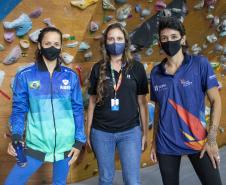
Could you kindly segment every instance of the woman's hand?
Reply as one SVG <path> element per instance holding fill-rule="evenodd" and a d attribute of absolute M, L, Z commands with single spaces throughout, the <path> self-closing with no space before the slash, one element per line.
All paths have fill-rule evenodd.
<path fill-rule="evenodd" d="M 14 157 L 16 157 L 17 156 L 16 151 L 13 146 L 12 142 L 11 141 L 8 145 L 7 152 L 8 154 Z M 24 147 L 24 142 L 20 141 L 21 142 L 23 147 Z"/>
<path fill-rule="evenodd" d="M 87 152 L 90 153 L 92 152 L 92 148 L 91 144 L 90 137 L 91 136 L 87 135 L 87 140 L 86 144 L 87 148 Z"/>
<path fill-rule="evenodd" d="M 91 145 L 90 136 L 87 136 L 87 143 L 89 148 L 91 149 Z"/>
<path fill-rule="evenodd" d="M 142 152 L 144 152 L 146 150 L 147 146 L 147 136 L 144 134 L 142 137 Z"/>
<path fill-rule="evenodd" d="M 208 156 L 209 156 L 213 166 L 216 170 L 217 166 L 218 168 L 220 163 L 220 158 L 219 151 L 217 143 L 211 144 L 210 145 L 207 141 L 206 144 L 204 146 L 202 152 L 201 150 L 200 158 L 202 158 L 203 157 L 205 152 L 207 152 Z"/>
<path fill-rule="evenodd" d="M 73 147 L 69 154 L 68 153 L 68 157 L 71 157 L 71 159 L 68 163 L 69 166 L 74 163 L 77 159 L 79 155 L 80 151 L 81 150 L 77 150 L 79 149 Z"/>
<path fill-rule="evenodd" d="M 155 163 L 159 161 L 157 161 L 156 149 L 156 145 L 154 141 L 153 140 L 151 148 L 150 157 L 151 161 Z"/>
<path fill-rule="evenodd" d="M 14 157 L 18 156 L 17 155 L 15 150 L 12 144 L 12 143 L 11 141 L 8 145 L 7 152 L 8 154 Z"/>
<path fill-rule="evenodd" d="M 92 148 L 90 139 L 91 129 L 92 128 L 88 128 L 87 131 L 87 135 L 86 148 L 88 153 L 92 152 Z"/>

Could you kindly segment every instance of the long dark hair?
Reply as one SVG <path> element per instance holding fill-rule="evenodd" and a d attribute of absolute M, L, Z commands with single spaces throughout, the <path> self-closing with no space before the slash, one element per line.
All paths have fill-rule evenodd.
<path fill-rule="evenodd" d="M 178 18 L 174 17 L 161 17 L 159 20 L 158 31 L 159 39 L 160 37 L 161 31 L 165 29 L 166 28 L 167 28 L 179 31 L 179 32 L 181 36 L 181 38 L 186 35 L 186 32 L 183 24 Z M 187 40 L 186 39 L 185 44 L 182 45 L 182 51 L 183 53 L 187 53 L 188 52 L 188 48 L 189 48 Z"/>
<path fill-rule="evenodd" d="M 105 87 L 106 73 L 107 66 L 110 61 L 111 58 L 109 53 L 108 53 L 106 49 L 107 39 L 108 32 L 113 29 L 117 28 L 122 31 L 123 35 L 124 33 L 125 43 L 125 49 L 122 57 L 122 61 L 123 63 L 126 62 L 128 63 L 127 68 L 127 69 L 131 68 L 132 64 L 132 58 L 130 50 L 130 43 L 129 36 L 127 32 L 124 28 L 120 23 L 116 22 L 108 26 L 105 30 L 102 37 L 101 46 L 103 59 L 101 62 L 99 72 L 99 77 L 97 87 L 97 103 L 98 103 L 102 102 L 104 95 L 105 91 Z"/>
<path fill-rule="evenodd" d="M 45 27 L 47 28 L 43 28 L 40 32 L 39 37 L 38 35 L 38 40 L 37 40 L 41 47 L 41 45 L 42 41 L 45 35 L 50 32 L 55 32 L 59 34 L 60 35 L 61 43 L 61 45 L 63 40 L 62 36 L 62 32 L 58 29 L 54 27 Z M 37 50 L 36 48 L 35 54 L 36 62 L 41 61 L 43 61 L 43 57 L 39 48 L 37 46 Z M 57 60 L 60 64 L 62 62 L 62 58 L 59 56 L 57 59 Z"/>

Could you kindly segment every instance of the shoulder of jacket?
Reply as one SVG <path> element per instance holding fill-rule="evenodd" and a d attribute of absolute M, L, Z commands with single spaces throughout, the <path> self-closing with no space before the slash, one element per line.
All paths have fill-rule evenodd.
<path fill-rule="evenodd" d="M 61 68 L 62 72 L 69 73 L 73 74 L 71 75 L 76 75 L 77 76 L 76 70 L 75 72 L 73 69 L 72 69 L 65 66 L 61 66 Z"/>
<path fill-rule="evenodd" d="M 151 73 L 153 73 L 157 71 L 161 68 L 161 63 L 154 65 L 151 71 Z"/>
<path fill-rule="evenodd" d="M 208 62 L 208 58 L 202 55 L 190 55 L 191 58 L 193 62 L 197 62 L 201 63 L 205 62 L 203 63 Z"/>
<path fill-rule="evenodd" d="M 27 73 L 32 72 L 36 69 L 34 68 L 36 68 L 34 63 L 29 64 L 24 66 L 19 67 L 17 70 L 16 76 L 17 74 L 17 76 L 20 75 L 18 76 L 23 75 Z"/>

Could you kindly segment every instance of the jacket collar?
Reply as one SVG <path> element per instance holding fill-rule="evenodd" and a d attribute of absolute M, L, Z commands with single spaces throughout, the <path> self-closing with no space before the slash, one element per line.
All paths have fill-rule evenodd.
<path fill-rule="evenodd" d="M 166 61 L 167 63 L 167 58 L 164 58 L 160 64 L 160 67 L 161 73 L 165 74 L 166 73 L 165 66 Z M 190 61 L 190 56 L 186 54 L 184 54 L 184 59 L 182 63 L 182 67 L 183 66 L 189 63 Z"/>
<path fill-rule="evenodd" d="M 40 61 L 36 61 L 36 62 L 38 69 L 38 70 L 43 71 L 48 71 L 48 69 L 44 61 L 45 60 L 38 60 Z M 61 70 L 61 66 L 59 61 L 58 60 L 55 68 L 54 71 L 60 72 Z"/>

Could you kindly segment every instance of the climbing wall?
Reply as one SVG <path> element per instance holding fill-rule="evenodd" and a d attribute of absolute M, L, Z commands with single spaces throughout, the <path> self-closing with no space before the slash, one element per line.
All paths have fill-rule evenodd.
<path fill-rule="evenodd" d="M 202 50 L 201 54 L 207 56 L 211 62 L 215 62 L 218 66 L 220 61 L 220 56 L 222 56 L 222 52 L 215 52 L 214 47 L 216 43 L 226 47 L 226 37 L 219 37 L 217 42 L 213 43 L 209 43 L 206 39 L 207 35 L 209 35 L 213 33 L 218 34 L 214 26 L 211 26 L 211 22 L 205 17 L 210 13 L 216 16 L 220 17 L 225 16 L 226 12 L 226 2 L 222 0 L 219 0 L 216 5 L 214 10 L 209 13 L 207 6 L 199 10 L 195 10 L 193 7 L 199 2 L 194 0 L 193 0 L 187 2 L 188 13 L 185 17 L 184 23 L 186 30 L 187 39 L 191 51 L 191 47 L 196 43 L 201 48 L 203 44 L 207 45 L 207 48 Z M 109 23 L 104 23 L 105 19 L 104 17 L 109 15 L 114 17 L 110 23 L 115 21 L 116 14 L 115 11 L 107 11 L 102 9 L 102 5 L 99 3 L 96 8 L 95 12 L 92 18 L 93 21 L 97 22 L 100 26 L 100 30 L 92 34 L 87 28 L 87 32 L 85 35 L 83 40 L 91 45 L 91 50 L 93 54 L 93 58 L 87 62 L 84 58 L 84 53 L 79 52 L 76 56 L 77 61 L 84 61 L 78 65 L 83 66 L 84 70 L 89 69 L 92 64 L 102 58 L 101 57 L 100 43 L 97 39 L 101 34 L 102 30 L 104 30 Z M 132 32 L 133 30 L 141 25 L 151 17 L 157 13 L 154 6 L 156 1 L 150 3 L 147 1 L 132 1 L 128 1 L 132 7 L 132 16 L 127 19 L 126 22 L 127 23 L 126 27 L 129 32 Z M 226 134 L 224 132 L 226 125 L 226 118 L 225 114 L 226 107 L 226 103 L 224 100 L 224 96 L 226 95 L 226 91 L 225 87 L 226 83 L 226 78 L 220 73 L 224 74 L 222 66 L 215 69 L 219 82 L 221 82 L 223 87 L 220 92 L 222 99 L 222 117 L 218 134 L 218 142 L 220 146 L 225 145 Z M 158 45 L 154 45 L 151 47 L 153 50 L 153 54 L 149 56 L 145 54 L 148 48 L 143 48 L 139 53 L 142 59 L 142 63 L 147 64 L 147 68 L 146 73 L 149 74 L 154 64 L 162 60 L 165 56 L 160 54 Z M 141 167 L 144 167 L 152 164 L 149 158 L 150 145 L 152 136 L 151 130 L 148 135 L 148 146 L 147 150 L 143 153 Z M 137 4 L 141 5 L 142 9 L 147 9 L 151 10 L 151 16 L 141 18 L 140 14 L 135 12 L 134 8 Z M 116 153 L 116 168 L 120 170 L 120 161 L 118 160 L 118 156 Z M 120 5 L 114 4 L 116 8 L 122 7 Z M 164 1 L 168 4 L 173 1 Z M 85 75 L 83 80 L 86 79 Z"/>
<path fill-rule="evenodd" d="M 102 31 L 110 23 L 115 21 L 115 11 L 111 10 L 103 10 L 102 5 L 102 0 L 100 0 L 95 4 L 90 6 L 84 11 L 70 5 L 70 0 L 52 0 L 46 1 L 24 0 L 3 20 L 11 21 L 18 17 L 23 12 L 28 14 L 33 10 L 39 7 L 44 8 L 41 16 L 32 20 L 33 25 L 29 33 L 31 33 L 37 29 L 47 26 L 42 22 L 46 18 L 50 18 L 52 23 L 63 32 L 71 35 L 70 39 L 64 40 L 64 44 L 63 51 L 75 57 L 72 63 L 67 65 L 75 70 L 80 67 L 84 94 L 86 93 L 87 80 L 91 68 L 94 63 L 101 59 L 100 50 L 100 42 L 98 39 Z M 19 42 L 18 36 L 12 43 L 5 42 L 3 36 L 0 39 L 0 44 L 4 45 L 5 49 L 0 52 L 0 70 L 5 71 L 5 77 L 0 89 L 7 96 L 0 95 L 0 163 L 0 182 L 1 184 L 15 162 L 15 159 L 6 154 L 7 145 L 9 141 L 8 120 L 11 110 L 11 99 L 12 95 L 10 87 L 10 83 L 12 78 L 15 74 L 18 67 L 23 66 L 34 61 L 34 52 L 37 46 L 31 42 L 30 48 L 23 51 L 23 55 L 16 63 L 9 65 L 5 65 L 1 62 L 8 54 Z M 193 0 L 189 0 L 187 5 L 189 14 L 185 17 L 184 23 L 187 31 L 187 39 L 191 47 L 197 43 L 199 47 L 206 43 L 207 48 L 202 50 L 202 54 L 206 55 L 210 61 L 218 63 L 221 55 L 222 57 L 222 52 L 215 52 L 214 49 L 215 44 L 218 43 L 226 47 L 226 37 L 219 38 L 217 42 L 211 44 L 206 41 L 206 36 L 213 33 L 218 34 L 213 26 L 211 27 L 210 21 L 206 19 L 208 12 L 206 6 L 200 10 L 194 10 L 193 6 L 199 1 Z M 157 1 L 137 0 L 127 0 L 132 8 L 131 16 L 126 21 L 126 29 L 130 32 L 141 25 L 152 16 L 156 14 L 154 5 Z M 92 152 L 86 149 L 79 161 L 71 167 L 68 179 L 68 183 L 82 180 L 98 174 L 96 161 Z M 226 125 L 226 116 L 225 112 L 226 104 L 224 97 L 226 94 L 226 81 L 223 75 L 222 65 L 215 69 L 219 81 L 223 86 L 220 92 L 222 96 L 222 103 L 223 111 L 220 128 L 218 136 L 218 141 L 220 146 L 226 144 L 226 135 L 224 132 Z M 50 164 L 46 164 L 30 179 L 29 184 L 36 185 L 51 183 L 51 177 L 52 169 Z M 138 53 L 142 56 L 142 61 L 147 67 L 147 74 L 149 74 L 152 67 L 155 63 L 160 61 L 164 56 L 159 53 L 158 45 L 152 45 L 153 54 L 148 57 L 145 53 L 148 48 L 144 48 Z M 226 4 L 225 0 L 219 0 L 211 12 L 215 16 L 221 16 L 226 15 Z M 143 153 L 142 158 L 141 167 L 145 167 L 152 164 L 149 159 L 150 146 L 152 134 L 152 129 L 148 134 L 148 149 Z M 140 4 L 142 9 L 146 9 L 151 10 L 151 15 L 143 18 L 141 18 L 140 14 L 135 12 L 134 8 L 136 4 Z M 95 21 L 99 26 L 99 30 L 95 32 L 90 32 L 89 27 L 90 21 Z M 83 41 L 90 45 L 90 49 L 83 51 L 79 51 L 79 44 Z M 70 48 L 66 45 L 77 41 L 80 43 L 74 48 Z M 116 153 L 116 166 L 119 170 L 120 165 L 118 156 Z M 83 56 L 92 51 L 92 56 L 89 60 Z M 106 23 L 106 16 L 112 16 L 113 18 L 110 22 Z M 123 5 L 116 4 L 111 0 L 116 9 Z M 4 34 L 5 30 L 1 26 L 0 31 L 0 35 Z M 27 35 L 20 39 L 28 39 Z M 167 5 L 172 1 L 166 0 Z"/>
<path fill-rule="evenodd" d="M 38 7 L 42 7 L 43 9 L 41 16 L 35 19 L 32 19 L 33 26 L 29 33 L 31 33 L 37 29 L 42 28 L 46 26 L 42 21 L 46 18 L 50 18 L 52 23 L 57 27 L 60 28 L 63 33 L 72 35 L 72 40 L 65 40 L 64 43 L 65 45 L 76 41 L 82 41 L 90 20 L 94 12 L 96 5 L 91 6 L 83 11 L 77 8 L 70 5 L 70 1 L 54 0 L 44 1 L 28 0 L 24 0 L 3 20 L 12 21 L 23 13 L 29 14 Z M 5 46 L 5 50 L 0 52 L 0 70 L 3 70 L 5 73 L 5 77 L 0 89 L 11 98 L 12 97 L 12 93 L 10 87 L 10 83 L 12 78 L 15 74 L 18 67 L 23 66 L 29 63 L 34 62 L 34 53 L 37 46 L 31 42 L 29 49 L 23 51 L 25 57 L 21 57 L 16 63 L 9 65 L 4 65 L 2 62 L 4 58 L 8 55 L 12 48 L 19 44 L 19 39 L 17 36 L 12 43 L 8 43 L 4 40 L 3 36 L 4 30 L 2 25 L 0 31 L 1 38 L 0 39 L 0 43 Z M 11 110 L 11 99 L 10 100 L 1 94 L 0 97 L 0 135 L 1 139 L 0 143 L 0 159 L 1 163 L 0 168 L 0 184 L 1 184 L 11 169 L 13 164 L 15 164 L 15 159 L 7 155 L 6 151 L 8 143 L 10 140 L 5 134 L 10 132 L 8 132 L 8 120 Z M 52 170 L 51 165 L 47 164 L 40 169 L 31 179 L 29 182 L 33 185 L 37 184 L 38 185 L 48 183 L 50 184 L 51 180 L 51 176 Z M 89 177 L 84 173 L 82 167 L 85 165 L 80 165 L 80 169 L 76 169 L 76 174 L 75 171 L 75 167 L 73 166 L 67 182 L 74 182 L 83 178 Z M 76 55 L 78 49 L 64 47 L 63 50 L 68 53 L 74 56 Z M 23 39 L 28 39 L 28 35 L 24 35 Z M 76 62 L 69 67 L 75 66 L 77 61 Z"/>

